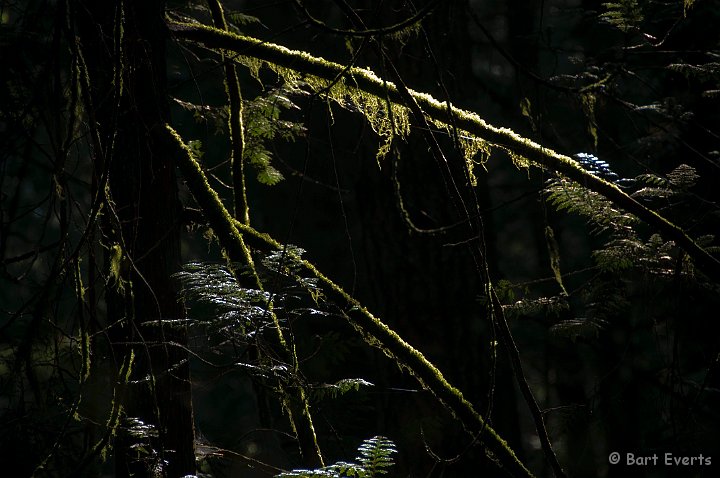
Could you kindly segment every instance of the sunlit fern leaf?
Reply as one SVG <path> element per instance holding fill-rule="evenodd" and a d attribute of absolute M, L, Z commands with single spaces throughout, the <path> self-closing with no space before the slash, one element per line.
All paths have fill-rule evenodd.
<path fill-rule="evenodd" d="M 271 252 L 262 259 L 262 264 L 272 271 L 285 275 L 293 275 L 297 274 L 301 267 L 301 259 L 306 250 L 288 243 L 284 249 Z"/>
<path fill-rule="evenodd" d="M 204 155 L 204 153 L 202 150 L 202 140 L 189 140 L 187 144 L 193 155 L 196 160 L 200 161 Z"/>
<path fill-rule="evenodd" d="M 153 439 L 159 438 L 159 434 L 155 425 L 146 423 L 138 418 L 132 417 L 125 417 L 122 421 L 118 430 L 129 443 L 129 448 L 135 452 L 137 458 L 142 460 L 151 459 L 157 456 L 157 451 L 152 447 Z"/>
<path fill-rule="evenodd" d="M 272 166 L 267 165 L 258 171 L 257 178 L 259 183 L 266 185 L 271 186 L 276 184 L 282 181 L 285 177 L 279 171 Z"/>
<path fill-rule="evenodd" d="M 555 296 L 551 297 L 542 297 L 535 299 L 530 299 L 524 298 L 510 305 L 503 306 L 504 311 L 511 316 L 527 316 L 544 315 L 558 316 L 564 311 L 569 310 L 569 305 L 565 296 Z"/>
<path fill-rule="evenodd" d="M 681 164 L 667 175 L 668 176 L 668 180 L 673 187 L 684 191 L 693 187 L 699 178 L 699 176 L 694 168 L 685 164 Z"/>
<path fill-rule="evenodd" d="M 668 111 L 666 105 L 662 104 L 659 102 L 654 102 L 649 104 L 643 105 L 638 105 L 633 108 L 634 111 L 645 113 L 651 113 L 656 114 L 663 117 L 668 117 Z"/>
<path fill-rule="evenodd" d="M 285 383 L 297 383 L 296 376 L 288 366 L 282 364 L 268 365 L 256 365 L 244 362 L 239 362 L 234 365 L 240 369 L 245 370 L 250 375 L 256 378 L 273 379 Z"/>
<path fill-rule="evenodd" d="M 332 478 L 351 477 L 364 478 L 368 476 L 359 465 L 350 463 L 338 462 L 338 463 L 324 468 L 312 470 L 303 469 L 299 469 L 277 475 L 276 478 Z"/>
<path fill-rule="evenodd" d="M 502 303 L 507 303 L 514 302 L 516 296 L 515 289 L 519 287 L 515 285 L 510 281 L 506 279 L 500 279 L 495 286 L 495 291 L 498 297 Z M 481 298 L 482 303 L 486 303 L 487 299 L 485 296 Z"/>
<path fill-rule="evenodd" d="M 611 169 L 609 164 L 593 155 L 588 153 L 578 153 L 573 155 L 573 156 L 585 169 L 593 174 L 609 181 L 614 181 L 620 177 Z"/>
<path fill-rule="evenodd" d="M 653 234 L 646 243 L 645 250 L 647 255 L 639 259 L 640 265 L 649 272 L 658 275 L 671 275 L 675 273 L 678 264 L 677 259 L 680 252 L 673 241 L 666 241 L 658 234 Z"/>
<path fill-rule="evenodd" d="M 635 178 L 636 182 L 650 186 L 661 187 L 668 187 L 669 183 L 667 179 L 657 175 L 649 173 L 639 175 Z"/>
<path fill-rule="evenodd" d="M 669 197 L 673 195 L 673 191 L 667 188 L 644 187 L 631 194 L 632 197 L 637 199 L 642 198 L 665 198 Z"/>
<path fill-rule="evenodd" d="M 666 178 L 651 173 L 639 175 L 635 179 L 636 186 L 645 185 L 630 195 L 636 198 L 666 198 L 686 191 L 693 187 L 697 181 L 699 177 L 694 168 L 685 164 L 681 164 L 672 171 L 668 173 Z"/>
<path fill-rule="evenodd" d="M 159 434 L 156 428 L 153 424 L 148 424 L 137 418 L 133 417 L 125 417 L 121 426 L 129 436 L 138 439 L 142 439 L 155 438 L 159 436 Z"/>
<path fill-rule="evenodd" d="M 617 2 L 602 3 L 607 10 L 599 16 L 600 18 L 623 31 L 629 31 L 630 29 L 637 28 L 644 19 L 641 7 L 636 0 L 620 0 Z"/>
<path fill-rule="evenodd" d="M 683 12 L 686 17 L 688 12 L 691 8 L 692 8 L 695 2 L 695 0 L 683 0 Z"/>
<path fill-rule="evenodd" d="M 545 189 L 548 202 L 560 211 L 564 210 L 584 216 L 596 227 L 595 232 L 610 230 L 618 232 L 638 223 L 638 219 L 633 215 L 619 209 L 612 203 L 601 195 L 575 183 L 563 178 L 557 178 L 549 181 Z"/>
<path fill-rule="evenodd" d="M 720 62 L 715 61 L 697 65 L 685 64 L 674 64 L 668 65 L 668 69 L 681 73 L 687 78 L 696 80 L 702 82 L 707 85 L 707 89 L 701 94 L 705 97 L 712 98 L 716 98 L 720 96 L 720 91 L 717 86 L 720 86 Z M 718 57 L 715 53 L 716 59 Z"/>
<path fill-rule="evenodd" d="M 270 323 L 267 313 L 266 306 L 271 297 L 267 292 L 241 287 L 231 272 L 224 265 L 209 263 L 192 262 L 185 265 L 182 271 L 174 275 L 181 283 L 181 297 L 190 307 L 191 326 L 194 320 L 214 323 L 216 330 L 231 334 L 235 332 L 244 333 L 247 326 L 253 323 L 257 326 L 263 323 Z M 205 313 L 198 313 L 201 309 Z"/>
<path fill-rule="evenodd" d="M 389 469 L 395 464 L 393 456 L 397 451 L 393 442 L 383 436 L 377 436 L 370 439 L 364 440 L 358 449 L 358 456 L 355 458 L 356 462 L 345 462 L 341 461 L 325 467 L 313 470 L 299 469 L 277 475 L 276 478 L 341 478 L 345 477 L 362 478 L 375 478 L 388 473 Z"/>
<path fill-rule="evenodd" d="M 593 252 L 593 257 L 600 270 L 607 272 L 621 272 L 630 269 L 635 265 L 637 258 L 646 255 L 646 245 L 633 235 L 628 237 L 616 238 L 612 240 L 603 248 Z"/>
<path fill-rule="evenodd" d="M 580 338 L 587 339 L 597 339 L 601 330 L 604 328 L 604 322 L 598 319 L 579 318 L 560 321 L 549 329 L 551 334 L 558 337 L 568 338 L 575 342 Z"/>
<path fill-rule="evenodd" d="M 305 127 L 300 123 L 280 119 L 281 114 L 285 111 L 299 109 L 289 97 L 307 94 L 293 84 L 287 83 L 280 87 L 270 90 L 266 95 L 258 97 L 245 103 L 243 111 L 245 138 L 245 146 L 243 152 L 243 158 L 257 171 L 257 178 L 260 183 L 271 186 L 276 184 L 284 179 L 282 173 L 271 165 L 272 155 L 266 144 L 277 138 L 288 141 L 292 141 L 305 134 Z"/>
<path fill-rule="evenodd" d="M 332 384 L 324 384 L 314 387 L 313 394 L 315 399 L 320 400 L 327 397 L 332 398 L 336 398 L 352 391 L 359 391 L 361 387 L 371 387 L 375 385 L 361 378 L 348 378 L 346 379 L 342 379 Z"/>
<path fill-rule="evenodd" d="M 367 440 L 358 448 L 359 455 L 356 459 L 369 473 L 369 477 L 374 477 L 380 474 L 387 474 L 390 467 L 394 465 L 393 454 L 397 453 L 394 443 L 385 437 L 377 436 Z"/>
<path fill-rule="evenodd" d="M 695 65 L 682 63 L 676 64 L 671 64 L 667 66 L 668 69 L 682 74 L 688 78 L 692 78 L 704 81 L 720 80 L 720 62 L 707 62 L 709 63 Z"/>
<path fill-rule="evenodd" d="M 599 268 L 605 272 L 621 272 L 635 268 L 654 275 L 671 275 L 676 273 L 678 265 L 687 265 L 678 262 L 679 251 L 674 241 L 665 241 L 659 234 L 654 234 L 645 242 L 641 241 L 634 233 L 624 237 L 617 237 L 613 239 L 603 248 L 593 252 L 593 256 Z M 679 272 L 690 272 L 684 268 Z"/>

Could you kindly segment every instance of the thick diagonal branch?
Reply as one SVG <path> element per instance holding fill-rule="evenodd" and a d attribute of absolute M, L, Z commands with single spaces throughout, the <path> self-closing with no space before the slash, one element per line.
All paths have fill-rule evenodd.
<path fill-rule="evenodd" d="M 243 119 L 243 101 L 240 86 L 234 62 L 224 61 L 226 91 L 229 102 L 229 119 L 228 124 L 232 148 L 231 165 L 234 200 L 233 205 L 235 218 L 249 225 L 249 207 L 247 199 L 245 180 L 244 162 L 245 137 Z M 222 6 L 218 0 L 208 0 L 208 5 L 210 9 L 215 27 L 224 31 L 228 30 Z"/>
<path fill-rule="evenodd" d="M 492 126 L 474 113 L 447 105 L 426 94 L 409 90 L 419 106 L 430 119 L 454 125 L 488 142 L 529 160 L 532 164 L 558 173 L 605 197 L 617 206 L 633 214 L 659 232 L 666 238 L 672 240 L 692 258 L 699 269 L 714 280 L 720 280 L 720 261 L 698 245 L 682 229 L 654 211 L 644 206 L 614 185 L 588 172 L 571 158 L 544 147 L 515 133 L 509 129 Z M 393 83 L 384 81 L 371 71 L 359 68 L 347 68 L 337 63 L 330 62 L 301 51 L 295 51 L 250 37 L 238 35 L 199 24 L 170 23 L 169 28 L 176 37 L 201 43 L 209 48 L 223 50 L 254 58 L 302 73 L 330 80 L 336 79 L 340 75 L 348 84 L 368 93 L 389 99 L 398 104 L 404 104 L 401 93 Z"/>
<path fill-rule="evenodd" d="M 322 283 L 329 298 L 338 304 L 351 324 L 369 344 L 375 346 L 407 368 L 422 385 L 431 392 L 445 405 L 470 433 L 479 437 L 507 471 L 514 477 L 534 477 L 508 445 L 463 396 L 460 391 L 447 382 L 442 373 L 417 350 L 403 340 L 400 336 L 372 314 L 339 286 L 324 275 L 310 262 L 301 259 L 301 266 Z M 173 154 L 193 196 L 203 211 L 226 253 L 232 260 L 233 254 L 241 254 L 242 248 L 241 241 L 244 236 L 254 244 L 263 245 L 266 250 L 282 250 L 283 246 L 268 235 L 232 218 L 217 194 L 210 186 L 202 169 L 180 137 L 171 127 L 167 126 L 168 134 L 176 147 Z"/>

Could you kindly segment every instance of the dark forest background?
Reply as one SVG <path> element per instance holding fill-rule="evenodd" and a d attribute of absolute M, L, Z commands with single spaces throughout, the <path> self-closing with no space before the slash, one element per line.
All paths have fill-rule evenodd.
<path fill-rule="evenodd" d="M 356 103 L 330 101 L 299 76 L 294 82 L 265 67 L 256 74 L 234 60 L 254 53 L 212 50 L 167 27 L 171 23 L 195 21 L 223 29 L 215 2 L 106 1 L 0 1 L 0 476 L 146 476 L 263 477 L 355 459 L 363 440 L 382 435 L 394 445 L 387 477 L 523 476 L 499 454 L 487 451 L 488 436 L 448 410 L 412 368 L 352 326 L 351 309 L 298 265 L 301 255 L 430 360 L 492 426 L 535 477 L 560 476 L 540 438 L 521 384 L 529 385 L 563 474 L 570 477 L 719 476 L 720 348 L 718 277 L 702 269 L 676 243 L 578 183 L 546 168 L 523 167 L 507 148 L 477 155 L 474 186 L 459 147 L 464 132 L 414 121 L 407 139 L 395 137 L 385 158 L 376 157 L 381 139 Z M 339 63 L 371 69 L 380 77 L 428 94 L 579 161 L 590 174 L 602 177 L 668 219 L 717 258 L 720 227 L 720 4 L 709 0 L 538 1 L 257 1 L 224 2 L 224 16 L 229 30 Z M 246 239 L 255 268 L 233 255 L 192 188 L 186 170 L 177 170 L 177 146 L 160 132 L 169 122 L 188 144 L 227 208 L 244 223 L 236 165 L 242 156 L 250 226 L 288 246 L 273 252 Z M 664 466 L 664 455 L 712 458 L 694 466 Z M 240 123 L 233 123 L 232 79 L 235 70 L 243 108 Z M 659 457 L 657 465 L 626 467 L 625 453 Z M 438 163 L 428 132 L 448 162 Z M 239 126 L 244 132 L 243 152 L 235 150 Z M 623 454 L 619 466 L 607 462 L 611 451 Z M 511 360 L 518 350 L 524 378 Z M 417 16 L 403 28 L 382 30 Z M 515 345 L 501 331 L 506 321 Z M 373 35 L 349 34 L 375 28 Z"/>

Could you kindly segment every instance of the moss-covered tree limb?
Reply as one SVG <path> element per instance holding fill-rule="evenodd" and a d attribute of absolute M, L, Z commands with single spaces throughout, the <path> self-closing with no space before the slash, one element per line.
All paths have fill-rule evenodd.
<path fill-rule="evenodd" d="M 359 331 L 368 343 L 379 348 L 409 370 L 416 379 L 442 402 L 470 433 L 479 438 L 498 461 L 513 477 L 534 477 L 508 445 L 463 396 L 460 391 L 447 382 L 442 373 L 417 350 L 403 340 L 400 336 L 372 314 L 358 302 L 308 261 L 300 260 L 301 267 L 314 276 L 322 283 L 329 298 L 340 306 L 351 325 Z M 242 254 L 242 238 L 247 237 L 249 242 L 264 245 L 264 249 L 283 250 L 283 245 L 271 237 L 233 218 L 224 206 L 216 192 L 210 186 L 204 173 L 192 154 L 175 130 L 167 125 L 167 130 L 176 145 L 174 156 L 191 192 L 200 206 L 229 258 L 238 253 Z"/>
<path fill-rule="evenodd" d="M 233 191 L 233 213 L 236 220 L 246 225 L 250 225 L 250 213 L 245 180 L 245 134 L 243 120 L 243 102 L 235 62 L 227 61 L 222 53 L 225 72 L 225 85 L 229 103 L 229 119 L 228 123 L 231 143 L 231 172 Z M 299 442 L 301 452 L 308 466 L 323 466 L 324 462 L 317 438 L 308 400 L 303 390 L 299 389 L 292 396 L 300 403 L 294 406 L 288 402 L 287 407 L 290 422 Z M 219 0 L 207 0 L 215 27 L 224 31 L 228 30 L 223 8 Z M 272 311 L 272 316 L 276 329 L 279 343 L 288 359 L 292 362 L 296 370 L 298 366 L 298 359 L 292 348 L 286 342 L 276 315 Z M 249 264 L 258 289 L 263 291 L 263 287 L 248 250 L 244 248 L 245 262 Z M 258 353 L 255 349 L 252 353 Z"/>
<path fill-rule="evenodd" d="M 185 144 L 175 130 L 168 125 L 167 130 L 170 137 L 169 143 L 175 147 L 174 156 L 191 192 L 198 203 L 219 242 L 228 261 L 248 265 L 252 273 L 254 284 L 259 290 L 263 290 L 263 286 L 258 276 L 249 250 L 242 235 L 237 228 L 250 228 L 246 222 L 233 218 L 209 183 L 198 162 L 194 159 L 192 150 Z M 299 390 L 293 397 L 302 405 L 298 407 L 292 406 L 288 409 L 292 426 L 298 437 L 301 452 L 308 466 L 324 466 L 323 457 L 318 445 L 314 426 L 308 403 L 303 391 Z M 297 358 L 288 345 L 282 333 L 276 315 L 271 311 L 273 321 L 277 330 L 278 348 L 284 352 L 287 360 L 297 367 Z M 265 249 L 275 248 L 274 243 L 268 244 L 266 239 L 261 241 Z M 257 236 L 253 238 L 256 245 L 259 241 Z"/>
<path fill-rule="evenodd" d="M 496 320 L 501 337 L 511 358 L 511 363 L 515 377 L 533 418 L 541 445 L 546 457 L 552 468 L 556 478 L 563 478 L 567 477 L 558 460 L 548 436 L 541 411 L 525 378 L 519 353 L 504 315 L 495 291 L 489 283 L 489 279 L 486 275 L 484 281 L 488 283 Z M 405 103 L 409 107 L 416 121 L 420 124 L 422 132 L 445 178 L 446 184 L 451 182 L 453 187 L 451 193 L 457 205 L 465 207 L 460 193 L 453 179 L 444 155 L 426 119 L 417 102 L 405 84 L 394 66 L 390 63 L 387 69 L 388 73 L 395 83 Z M 487 275 L 487 264 L 483 258 L 483 269 Z M 465 215 L 469 217 L 467 209 L 465 209 Z"/>
<path fill-rule="evenodd" d="M 713 279 L 720 280 L 720 261 L 698 245 L 682 229 L 654 211 L 647 208 L 621 190 L 615 185 L 588 172 L 571 158 L 544 147 L 515 133 L 509 129 L 492 126 L 474 113 L 448 106 L 428 95 L 410 90 L 414 99 L 430 120 L 451 124 L 515 155 L 529 160 L 532 164 L 558 173 L 605 197 L 619 207 L 633 214 L 685 250 L 700 270 Z M 342 76 L 347 84 L 381 98 L 387 97 L 396 104 L 403 104 L 402 94 L 394 84 L 384 81 L 371 71 L 359 68 L 348 68 L 301 51 L 294 51 L 278 45 L 197 24 L 170 23 L 169 28 L 175 37 L 198 42 L 209 48 L 230 51 L 309 75 L 329 80 Z"/>
<path fill-rule="evenodd" d="M 245 138 L 243 120 L 243 105 L 240 85 L 234 63 L 230 61 L 226 61 L 223 53 L 223 60 L 225 72 L 225 83 L 229 104 L 229 119 L 228 123 L 231 143 L 231 162 L 232 180 L 234 199 L 233 206 L 235 218 L 249 225 L 249 207 L 245 183 L 244 160 Z M 224 31 L 228 30 L 227 24 L 222 6 L 218 0 L 208 0 L 208 5 L 210 9 L 215 27 Z"/>

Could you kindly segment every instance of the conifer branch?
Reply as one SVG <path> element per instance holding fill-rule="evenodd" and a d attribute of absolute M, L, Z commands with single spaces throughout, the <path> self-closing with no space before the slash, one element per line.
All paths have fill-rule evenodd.
<path fill-rule="evenodd" d="M 603 196 L 619 207 L 633 214 L 685 250 L 700 270 L 713 279 L 720 280 L 720 261 L 700 246 L 686 234 L 684 230 L 656 212 L 646 207 L 625 193 L 615 185 L 588 172 L 570 157 L 556 152 L 519 135 L 510 129 L 491 126 L 475 113 L 448 106 L 427 94 L 409 90 L 414 99 L 429 119 L 455 125 L 460 129 L 464 130 L 493 145 L 529 161 L 536 166 L 555 172 Z M 169 28 L 175 37 L 200 43 L 209 48 L 230 51 L 302 73 L 331 81 L 339 76 L 349 84 L 363 91 L 381 98 L 387 98 L 397 104 L 404 104 L 402 93 L 393 83 L 385 81 L 369 70 L 355 67 L 351 68 L 313 56 L 305 52 L 291 50 L 281 46 L 249 37 L 227 32 L 199 24 L 169 23 Z"/>

